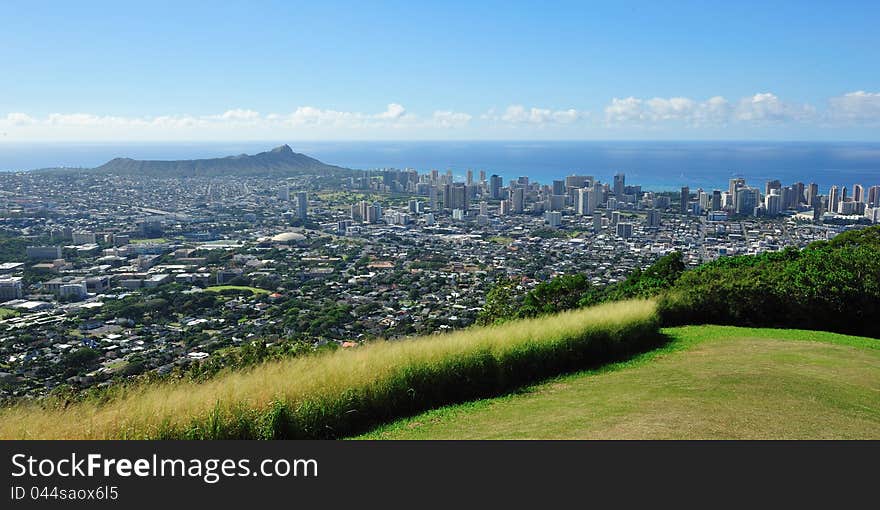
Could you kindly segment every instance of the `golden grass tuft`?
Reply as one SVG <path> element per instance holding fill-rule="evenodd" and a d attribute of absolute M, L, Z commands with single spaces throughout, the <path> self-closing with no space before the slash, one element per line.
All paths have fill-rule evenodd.
<path fill-rule="evenodd" d="M 608 304 L 535 319 L 514 321 L 499 326 L 470 328 L 453 333 L 392 341 L 376 341 L 360 348 L 266 363 L 247 370 L 224 373 L 204 383 L 178 382 L 120 389 L 108 402 L 81 402 L 62 409 L 45 408 L 37 404 L 20 404 L 0 410 L 0 438 L 54 439 L 179 438 L 315 438 L 340 437 L 432 407 L 502 393 L 548 376 L 633 354 L 654 345 L 659 330 L 654 301 L 637 300 Z"/>

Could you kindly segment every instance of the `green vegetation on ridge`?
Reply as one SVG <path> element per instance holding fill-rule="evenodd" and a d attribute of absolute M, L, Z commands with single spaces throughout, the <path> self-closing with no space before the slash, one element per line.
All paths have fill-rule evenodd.
<path fill-rule="evenodd" d="M 662 322 L 665 326 L 709 323 L 742 326 L 783 327 L 832 331 L 880 338 L 880 322 L 874 319 L 880 315 L 880 226 L 842 233 L 832 240 L 816 242 L 801 250 L 790 248 L 777 252 L 723 258 L 686 271 L 681 254 L 675 252 L 663 257 L 644 271 L 636 270 L 624 281 L 604 287 L 594 287 L 584 274 L 564 275 L 539 284 L 527 292 L 520 292 L 515 282 L 503 280 L 487 294 L 486 304 L 477 321 L 484 324 L 498 323 L 517 317 L 532 317 L 595 304 L 624 299 L 657 297 Z"/>
<path fill-rule="evenodd" d="M 665 325 L 708 323 L 750 326 L 787 327 L 833 331 L 880 338 L 880 277 L 880 226 L 846 232 L 827 242 L 816 242 L 801 251 L 793 248 L 759 255 L 724 258 L 683 273 L 660 300 L 661 315 Z"/>

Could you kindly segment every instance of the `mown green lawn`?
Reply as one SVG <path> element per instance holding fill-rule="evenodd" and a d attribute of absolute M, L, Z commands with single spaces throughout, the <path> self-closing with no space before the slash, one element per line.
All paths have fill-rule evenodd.
<path fill-rule="evenodd" d="M 378 439 L 783 439 L 880 438 L 880 340 L 811 331 L 742 328 L 713 326 L 690 326 L 663 330 L 671 340 L 666 346 L 623 363 L 557 378 L 513 395 L 441 408 L 385 426 L 361 438 Z"/>
<path fill-rule="evenodd" d="M 12 317 L 18 316 L 19 312 L 13 309 L 0 307 L 0 320 Z"/>

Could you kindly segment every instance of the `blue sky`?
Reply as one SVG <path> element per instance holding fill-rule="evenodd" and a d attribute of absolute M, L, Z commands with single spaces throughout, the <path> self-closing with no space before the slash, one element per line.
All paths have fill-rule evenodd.
<path fill-rule="evenodd" d="M 794 139 L 877 140 L 880 123 L 880 2 L 434 2 L 215 2 L 180 2 L 21 2 L 5 0 L 0 6 L 0 140 L 345 139 Z"/>

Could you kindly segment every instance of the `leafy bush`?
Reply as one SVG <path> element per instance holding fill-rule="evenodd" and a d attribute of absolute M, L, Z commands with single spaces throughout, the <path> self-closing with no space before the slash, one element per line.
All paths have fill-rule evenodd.
<path fill-rule="evenodd" d="M 522 305 L 517 314 L 522 317 L 534 317 L 576 308 L 584 295 L 592 290 L 592 286 L 588 279 L 582 274 L 560 276 L 539 284 L 525 295 Z"/>
<path fill-rule="evenodd" d="M 664 325 L 704 323 L 729 324 L 743 326 L 787 327 L 826 330 L 865 336 L 880 337 L 880 279 L 880 227 L 843 233 L 829 242 L 816 242 L 802 250 L 791 248 L 780 252 L 724 258 L 685 273 L 659 301 L 659 308 Z"/>
<path fill-rule="evenodd" d="M 481 325 L 502 323 L 513 319 L 534 317 L 609 302 L 640 298 L 650 298 L 672 286 L 685 269 L 682 253 L 673 252 L 662 257 L 644 271 L 637 269 L 629 275 L 625 281 L 601 287 L 592 285 L 584 274 L 562 275 L 545 282 L 541 282 L 532 289 L 523 293 L 514 281 L 507 279 L 500 280 L 487 294 L 485 305 L 478 315 L 477 323 Z"/>

